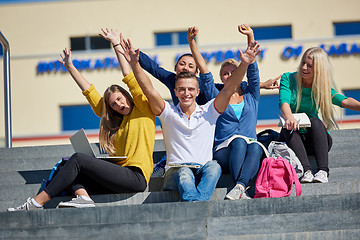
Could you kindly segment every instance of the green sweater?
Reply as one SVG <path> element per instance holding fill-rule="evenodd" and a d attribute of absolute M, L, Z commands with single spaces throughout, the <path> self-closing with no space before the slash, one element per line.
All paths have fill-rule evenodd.
<path fill-rule="evenodd" d="M 292 73 L 288 72 L 282 75 L 280 84 L 279 97 L 279 106 L 281 109 L 282 103 L 288 103 L 291 109 L 292 113 L 296 113 L 297 103 L 297 93 L 298 95 L 296 76 L 297 72 Z M 318 117 L 318 109 L 316 109 L 316 105 L 314 100 L 311 96 L 312 88 L 308 88 L 302 87 L 302 95 L 301 99 L 300 106 L 297 112 L 302 113 L 306 113 L 309 118 Z M 331 89 L 332 103 L 342 108 L 341 102 L 348 97 L 336 92 L 333 88 Z"/>
<path fill-rule="evenodd" d="M 132 72 L 123 79 L 123 82 L 128 86 L 134 101 L 135 106 L 130 114 L 124 117 L 119 129 L 116 133 L 114 139 L 115 143 L 116 155 L 121 156 L 127 156 L 127 159 L 115 163 L 122 166 L 134 166 L 141 169 L 148 184 L 153 170 L 153 153 L 155 138 L 155 117 L 150 108 L 146 97 L 137 82 Z M 87 99 L 95 113 L 98 117 L 102 117 L 103 99 L 100 95 L 92 84 L 91 87 L 83 92 L 84 95 Z"/>

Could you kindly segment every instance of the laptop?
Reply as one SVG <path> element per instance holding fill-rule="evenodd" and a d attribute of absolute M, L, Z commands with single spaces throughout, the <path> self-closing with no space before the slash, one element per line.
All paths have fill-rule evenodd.
<path fill-rule="evenodd" d="M 95 154 L 85 133 L 84 129 L 80 129 L 80 130 L 76 132 L 73 136 L 70 137 L 70 140 L 75 152 L 77 153 L 81 153 L 96 157 L 102 159 L 115 162 L 118 160 L 122 160 L 128 158 L 125 156 L 110 156 L 107 154 Z"/>

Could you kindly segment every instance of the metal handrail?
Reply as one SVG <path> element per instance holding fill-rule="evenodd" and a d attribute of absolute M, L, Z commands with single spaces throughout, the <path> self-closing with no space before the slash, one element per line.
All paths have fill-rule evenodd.
<path fill-rule="evenodd" d="M 4 71 L 4 93 L 5 115 L 5 140 L 6 148 L 12 148 L 12 142 L 11 111 L 11 97 L 10 76 L 10 47 L 8 42 L 0 30 L 0 40 L 3 47 Z"/>

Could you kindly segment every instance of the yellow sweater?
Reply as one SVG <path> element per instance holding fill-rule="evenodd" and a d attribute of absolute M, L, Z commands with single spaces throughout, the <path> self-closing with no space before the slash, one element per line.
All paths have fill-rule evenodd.
<path fill-rule="evenodd" d="M 132 72 L 123 79 L 123 82 L 127 85 L 134 100 L 134 105 L 132 112 L 128 115 L 124 117 L 119 129 L 115 134 L 114 139 L 115 143 L 116 155 L 121 156 L 127 156 L 127 159 L 119 161 L 116 164 L 123 166 L 133 166 L 141 169 L 148 184 L 153 170 L 153 153 L 155 137 L 155 117 L 150 108 L 146 97 L 143 93 Z M 83 92 L 83 94 L 87 99 L 96 115 L 102 117 L 103 99 L 92 84 L 91 87 Z"/>

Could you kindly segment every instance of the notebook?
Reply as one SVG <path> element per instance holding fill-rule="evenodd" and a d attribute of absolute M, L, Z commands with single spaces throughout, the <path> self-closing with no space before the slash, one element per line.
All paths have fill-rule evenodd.
<path fill-rule="evenodd" d="M 298 120 L 299 126 L 301 128 L 311 127 L 311 123 L 309 117 L 304 113 L 293 113 L 294 118 L 297 120 Z M 284 116 L 279 115 L 280 120 L 278 124 L 279 127 L 284 127 L 286 122 L 286 120 L 282 117 Z"/>
<path fill-rule="evenodd" d="M 84 129 L 80 129 L 80 130 L 76 132 L 73 136 L 70 137 L 70 140 L 75 152 L 77 153 L 81 153 L 96 157 L 96 158 L 105 159 L 103 160 L 113 161 L 122 160 L 128 158 L 125 156 L 110 156 L 107 154 L 95 154 L 85 133 Z"/>

